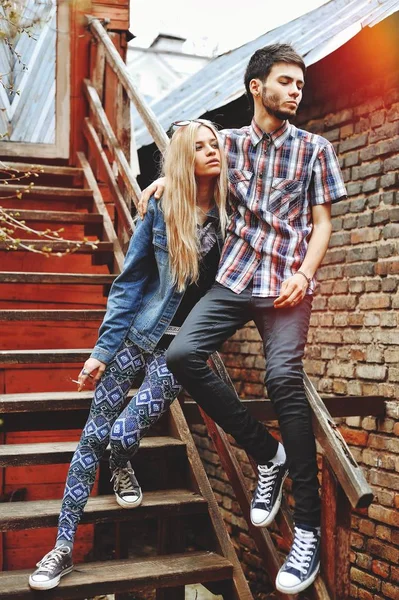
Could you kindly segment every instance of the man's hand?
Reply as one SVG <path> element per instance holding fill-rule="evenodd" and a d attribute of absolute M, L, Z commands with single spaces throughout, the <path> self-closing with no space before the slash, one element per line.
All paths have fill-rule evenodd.
<path fill-rule="evenodd" d="M 79 374 L 78 379 L 78 391 L 82 391 L 84 387 L 87 377 L 96 382 L 100 379 L 107 365 L 97 359 L 89 357 L 84 364 L 83 368 Z M 96 370 L 97 372 L 95 376 L 93 374 Z"/>
<path fill-rule="evenodd" d="M 163 194 L 165 187 L 165 177 L 160 177 L 142 191 L 142 195 L 137 207 L 138 213 L 141 219 L 143 219 L 146 213 L 149 200 L 152 195 L 158 200 Z"/>
<path fill-rule="evenodd" d="M 284 281 L 281 286 L 280 295 L 274 302 L 274 308 L 283 308 L 292 307 L 300 303 L 306 294 L 308 284 L 305 278 L 299 272 Z"/>

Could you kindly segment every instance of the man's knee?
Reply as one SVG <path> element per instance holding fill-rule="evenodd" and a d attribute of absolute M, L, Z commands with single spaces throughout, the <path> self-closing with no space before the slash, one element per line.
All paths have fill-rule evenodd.
<path fill-rule="evenodd" d="M 171 344 L 167 350 L 166 355 L 166 363 L 169 370 L 175 374 L 186 370 L 195 358 L 195 348 L 188 342 L 182 342 L 176 339 Z"/>

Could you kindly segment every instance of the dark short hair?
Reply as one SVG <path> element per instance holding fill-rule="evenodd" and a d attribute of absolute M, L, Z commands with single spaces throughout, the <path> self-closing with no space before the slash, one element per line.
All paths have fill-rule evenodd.
<path fill-rule="evenodd" d="M 250 81 L 255 78 L 259 79 L 263 82 L 265 82 L 273 66 L 277 63 L 284 62 L 290 64 L 295 64 L 301 68 L 305 78 L 306 72 L 306 66 L 301 55 L 298 54 L 290 44 L 272 44 L 259 49 L 251 56 L 245 72 L 244 81 L 248 100 L 253 111 L 254 105 L 253 98 L 249 86 Z"/>

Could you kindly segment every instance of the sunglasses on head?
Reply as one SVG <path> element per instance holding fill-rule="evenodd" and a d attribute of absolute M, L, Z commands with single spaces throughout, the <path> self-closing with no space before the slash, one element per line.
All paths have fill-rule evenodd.
<path fill-rule="evenodd" d="M 169 129 L 169 132 L 174 133 L 178 128 L 186 126 L 193 122 L 198 123 L 204 125 L 208 125 L 211 123 L 210 122 L 204 119 L 193 119 L 191 120 L 179 120 L 172 123 Z M 215 124 L 211 124 L 216 128 L 217 128 Z"/>

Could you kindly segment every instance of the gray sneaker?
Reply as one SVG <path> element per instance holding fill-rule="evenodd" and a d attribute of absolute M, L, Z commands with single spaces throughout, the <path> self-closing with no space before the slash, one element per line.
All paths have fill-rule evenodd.
<path fill-rule="evenodd" d="M 71 572 L 73 568 L 71 547 L 66 546 L 58 546 L 45 555 L 36 565 L 38 568 L 29 576 L 29 586 L 35 590 L 46 590 L 54 588 L 59 584 L 61 577 Z"/>
<path fill-rule="evenodd" d="M 111 480 L 114 482 L 114 491 L 117 503 L 124 508 L 133 508 L 137 507 L 141 504 L 143 497 L 142 491 L 129 461 L 126 468 L 116 468 L 113 473 Z"/>

